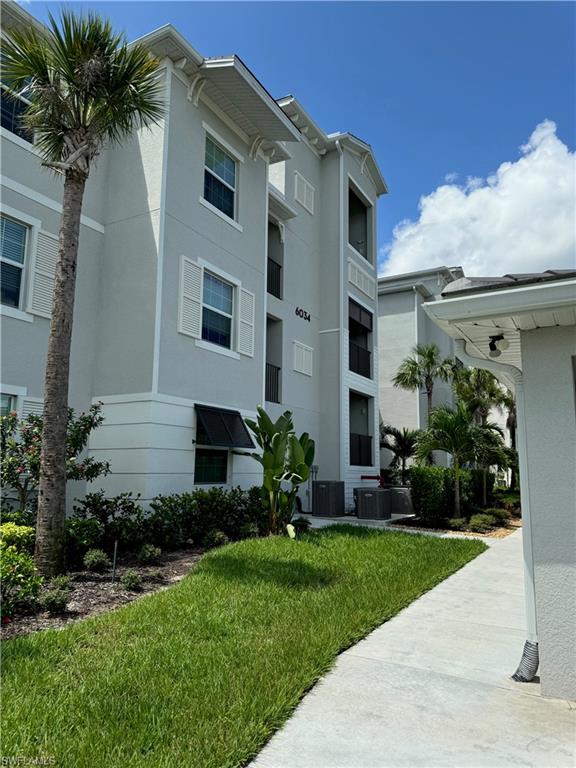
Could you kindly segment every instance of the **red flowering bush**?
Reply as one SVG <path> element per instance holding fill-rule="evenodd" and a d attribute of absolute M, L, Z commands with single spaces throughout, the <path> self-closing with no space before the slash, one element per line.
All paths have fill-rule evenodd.
<path fill-rule="evenodd" d="M 20 509 L 25 509 L 32 494 L 36 491 L 39 482 L 40 460 L 43 420 L 41 416 L 31 414 L 20 421 L 15 411 L 6 416 L 0 417 L 0 485 L 2 489 L 14 489 L 18 493 Z M 75 416 L 72 409 L 68 409 L 67 440 L 67 479 L 91 481 L 100 476 L 105 476 L 110 470 L 108 462 L 97 461 L 94 457 L 79 458 L 87 444 L 90 433 L 104 421 L 101 411 L 101 404 L 95 404 L 85 413 Z"/>

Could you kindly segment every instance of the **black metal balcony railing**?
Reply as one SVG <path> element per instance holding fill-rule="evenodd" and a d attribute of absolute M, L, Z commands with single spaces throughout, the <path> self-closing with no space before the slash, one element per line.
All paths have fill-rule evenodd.
<path fill-rule="evenodd" d="M 371 355 L 370 351 L 360 346 L 352 341 L 349 341 L 349 370 L 365 377 L 371 378 Z"/>
<path fill-rule="evenodd" d="M 281 283 L 282 285 L 281 274 L 282 266 L 276 262 L 269 258 L 268 257 L 267 266 L 267 292 L 280 299 L 282 298 L 281 291 Z"/>
<path fill-rule="evenodd" d="M 281 368 L 266 362 L 265 381 L 265 399 L 270 402 L 280 403 L 280 376 Z"/>
<path fill-rule="evenodd" d="M 372 436 L 364 435 L 350 433 L 350 464 L 358 466 L 372 466 Z"/>

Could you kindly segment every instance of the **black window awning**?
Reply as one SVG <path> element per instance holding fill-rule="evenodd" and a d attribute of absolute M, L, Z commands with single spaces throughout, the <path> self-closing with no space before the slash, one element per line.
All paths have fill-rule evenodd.
<path fill-rule="evenodd" d="M 254 448 L 254 444 L 251 439 L 247 428 L 239 412 L 207 406 L 195 405 L 199 428 L 196 442 L 202 444 L 223 447 Z"/>

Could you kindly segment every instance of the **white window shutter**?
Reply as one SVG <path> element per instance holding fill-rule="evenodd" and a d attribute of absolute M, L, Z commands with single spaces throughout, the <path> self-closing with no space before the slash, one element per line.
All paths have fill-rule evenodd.
<path fill-rule="evenodd" d="M 38 398 L 24 398 L 22 402 L 22 409 L 20 418 L 24 419 L 28 416 L 32 414 L 40 416 L 44 415 L 43 414 L 43 400 Z"/>
<path fill-rule="evenodd" d="M 313 348 L 294 340 L 293 345 L 294 359 L 293 364 L 294 370 L 309 376 L 313 376 Z"/>
<path fill-rule="evenodd" d="M 357 266 L 351 261 L 349 261 L 349 282 L 355 286 L 373 300 L 375 297 L 375 280 Z"/>
<path fill-rule="evenodd" d="M 314 214 L 314 197 L 315 189 L 299 172 L 295 172 L 295 188 L 294 192 L 295 200 L 301 204 L 310 214 Z"/>
<path fill-rule="evenodd" d="M 197 338 L 201 338 L 202 324 L 202 292 L 203 268 L 186 257 L 182 257 L 181 264 L 179 308 L 178 332 Z"/>
<path fill-rule="evenodd" d="M 51 314 L 55 272 L 58 249 L 58 238 L 40 230 L 37 237 L 37 243 L 34 261 L 34 267 L 31 282 L 29 304 L 29 311 L 34 314 L 49 318 Z"/>
<path fill-rule="evenodd" d="M 241 287 L 239 291 L 240 296 L 239 301 L 239 323 L 238 346 L 238 352 L 251 357 L 254 355 L 254 329 L 255 307 L 255 295 L 251 292 Z"/>

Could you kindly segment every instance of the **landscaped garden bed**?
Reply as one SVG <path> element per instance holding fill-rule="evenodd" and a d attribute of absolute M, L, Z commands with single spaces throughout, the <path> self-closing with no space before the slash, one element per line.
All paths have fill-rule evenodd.
<path fill-rule="evenodd" d="M 68 574 L 70 578 L 69 593 L 66 607 L 63 611 L 52 612 L 42 609 L 6 618 L 1 630 L 2 640 L 46 629 L 57 629 L 77 620 L 120 607 L 142 596 L 179 582 L 195 565 L 203 554 L 201 549 L 188 549 L 162 554 L 156 564 L 141 565 L 136 558 L 128 559 L 120 563 L 113 584 L 111 570 L 101 574 L 86 570 L 74 571 Z M 137 574 L 140 583 L 129 589 L 122 583 L 127 571 Z"/>
<path fill-rule="evenodd" d="M 306 691 L 330 667 L 339 652 L 354 643 L 484 550 L 483 542 L 467 539 L 443 539 L 345 526 L 336 526 L 292 539 L 277 536 L 243 541 L 208 552 L 181 582 L 114 611 L 73 623 L 59 631 L 38 632 L 3 642 L 3 755 L 50 759 L 61 768 L 135 768 L 141 766 L 220 768 L 245 765 L 285 720 Z"/>
<path fill-rule="evenodd" d="M 403 519 L 395 520 L 392 527 L 404 527 L 418 531 L 427 532 L 448 533 L 474 537 L 503 538 L 509 535 L 522 526 L 521 520 L 513 518 L 505 525 L 501 525 L 482 532 L 478 532 L 453 528 L 439 524 L 430 525 L 416 517 L 411 517 Z"/>

